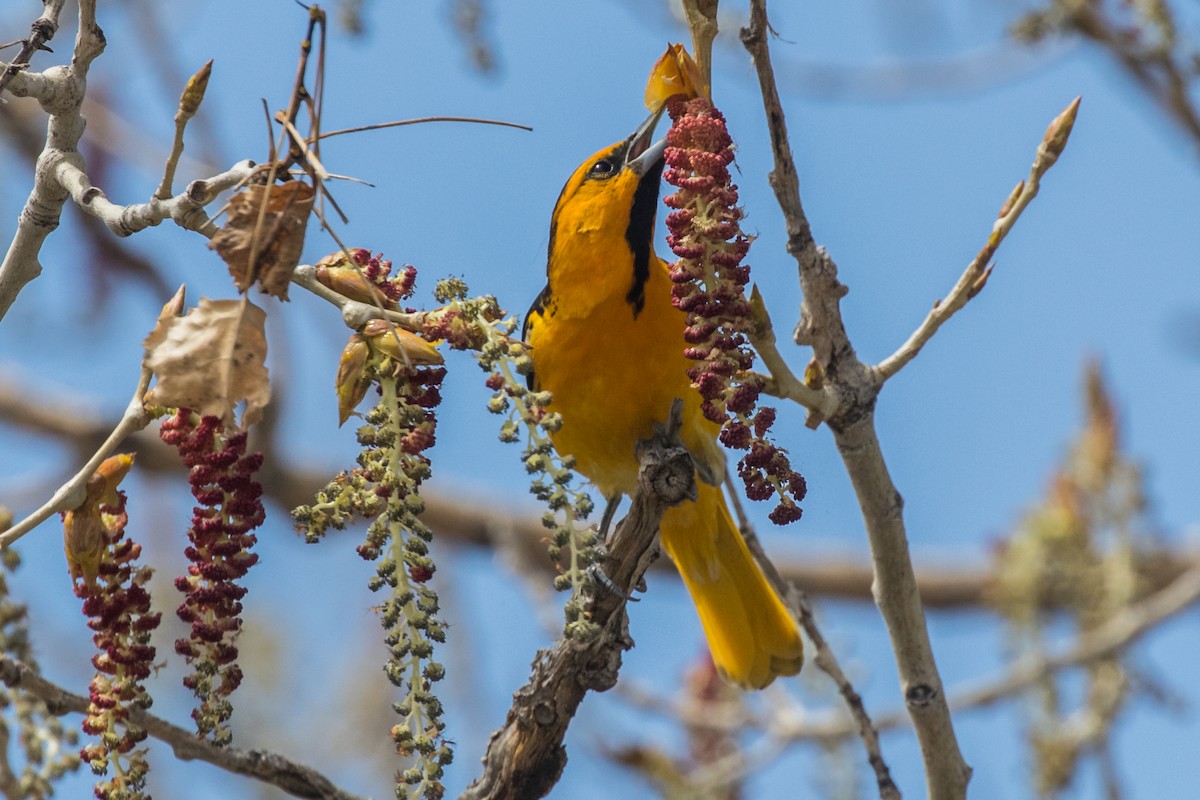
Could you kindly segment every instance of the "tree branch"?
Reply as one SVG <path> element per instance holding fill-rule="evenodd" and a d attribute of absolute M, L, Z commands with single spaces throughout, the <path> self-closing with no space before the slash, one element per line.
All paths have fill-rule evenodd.
<path fill-rule="evenodd" d="M 0 75 L 0 95 L 10 83 L 25 73 L 34 54 L 40 50 L 50 50 L 44 44 L 51 40 L 57 32 L 59 25 L 58 20 L 66 0 L 43 0 L 43 13 L 32 23 L 30 37 L 24 41 L 23 46 L 12 63 L 8 64 Z"/>
<path fill-rule="evenodd" d="M 1157 592 L 1128 607 L 1101 625 L 1078 636 L 1072 641 L 1050 653 L 1026 656 L 1009 665 L 996 675 L 968 683 L 965 687 L 952 691 L 949 705 L 956 714 L 995 704 L 1038 686 L 1049 676 L 1062 670 L 1080 667 L 1129 647 L 1141 637 L 1164 622 L 1200 603 L 1200 565 L 1194 565 Z M 858 734 L 858 722 L 839 710 L 815 713 L 810 710 L 796 711 L 785 705 L 775 707 L 768 719 L 741 713 L 720 714 L 707 710 L 702 716 L 678 703 L 665 704 L 657 697 L 626 688 L 640 706 L 678 718 L 686 724 L 729 732 L 750 728 L 769 728 L 780 741 L 838 741 Z M 912 721 L 905 709 L 894 709 L 874 716 L 874 727 L 881 732 L 899 729 Z"/>
<path fill-rule="evenodd" d="M 203 210 L 220 192 L 242 183 L 259 169 L 252 160 L 243 160 L 225 172 L 207 179 L 192 181 L 180 195 L 163 199 L 154 196 L 146 203 L 122 205 L 112 203 L 101 189 L 93 186 L 81 165 L 73 160 L 63 160 L 57 167 L 54 174 L 60 185 L 65 188 L 80 209 L 102 221 L 111 232 L 120 237 L 125 237 L 170 219 L 182 228 L 194 231 L 210 239 L 216 234 L 218 227 Z"/>
<path fill-rule="evenodd" d="M 628 514 L 610 538 L 601 568 L 620 592 L 605 590 L 600 581 L 589 603 L 588 618 L 601 629 L 593 641 L 562 638 L 551 648 L 538 651 L 528 683 L 516 691 L 504 725 L 492 734 L 483 760 L 485 772 L 462 793 L 460 800 L 531 800 L 545 796 L 559 779 L 568 757 L 562 742 L 571 719 L 588 691 L 605 691 L 615 685 L 623 651 L 634 646 L 628 630 L 627 597 L 638 584 L 650 562 L 657 557 L 657 529 L 663 513 L 670 506 L 695 493 L 693 462 L 677 436 L 681 403 L 677 400 L 672 409 L 672 424 L 642 450 L 637 492 Z"/>
<path fill-rule="evenodd" d="M 794 585 L 784 580 L 766 553 L 748 520 L 727 472 L 725 479 L 735 506 L 741 532 L 751 553 L 769 582 L 800 623 L 816 651 L 813 661 L 835 684 L 856 726 L 857 732 L 867 753 L 869 763 L 876 777 L 877 788 L 881 800 L 900 800 L 901 795 L 883 757 L 878 734 L 861 697 L 841 668 L 840 663 L 821 631 L 807 596 Z M 739 759 L 744 765 L 747 759 Z"/>
<path fill-rule="evenodd" d="M 964 798 L 971 772 L 961 755 L 932 651 L 906 539 L 900 494 L 890 479 L 874 427 L 873 411 L 881 383 L 872 370 L 858 359 L 844 329 L 839 304 L 847 289 L 838 281 L 836 265 L 822 249 L 817 247 L 800 201 L 798 177 L 788 141 L 786 124 L 770 61 L 765 0 L 752 0 L 750 26 L 742 30 L 741 38 L 756 66 L 776 162 L 769 178 L 787 223 L 788 251 L 797 259 L 803 302 L 794 341 L 812 346 L 815 368 L 820 370 L 824 390 L 836 396 L 838 409 L 826 419 L 858 497 L 870 543 L 874 570 L 874 596 L 888 629 L 899 672 L 902 693 L 913 722 L 924 762 L 928 797 L 935 800 Z"/>
<path fill-rule="evenodd" d="M 435 531 L 441 541 L 477 547 L 519 550 L 521 561 L 553 573 L 557 567 L 546 555 L 544 527 L 535 515 L 507 509 L 494 502 L 471 502 L 469 490 L 422 491 L 426 507 L 421 518 Z M 95 402 L 81 402 L 79 396 L 58 396 L 46 387 L 19 388 L 0 381 L 0 421 L 59 441 L 84 458 L 92 456 L 116 426 L 89 412 Z M 872 567 L 862 559 L 822 551 L 819 545 L 815 556 L 810 548 L 802 559 L 776 555 L 772 560 L 782 578 L 810 596 L 852 601 L 871 601 Z M 984 565 L 969 566 L 979 556 L 960 555 L 942 564 L 929 564 L 916 570 L 918 588 L 925 608 L 976 611 L 985 606 L 996 578 Z M 329 481 L 327 475 L 317 468 L 309 469 L 274 454 L 279 450 L 272 441 L 259 441 L 255 447 L 268 453 L 260 475 L 266 495 L 283 508 L 290 509 L 307 502 Z M 1163 549 L 1147 552 L 1138 558 L 1137 573 L 1140 582 L 1154 592 L 1200 564 L 1200 551 Z M 184 470 L 179 460 L 153 433 L 134 431 L 124 445 L 135 454 L 139 471 L 162 474 Z M 674 574 L 674 566 L 659 559 L 651 569 Z"/>
<path fill-rule="evenodd" d="M 4 317 L 22 288 L 41 273 L 38 255 L 45 239 L 58 225 L 62 207 L 69 195 L 54 177 L 60 163 L 81 163 L 77 148 L 84 129 L 84 120 L 80 110 L 85 92 L 87 74 L 92 61 L 104 50 L 104 35 L 95 21 L 95 0 L 79 0 L 79 27 L 73 59 L 69 67 L 54 69 L 40 75 L 44 85 L 37 97 L 43 109 L 50 115 L 44 148 L 39 156 L 35 169 L 34 187 L 18 218 L 18 228 L 0 267 L 0 320 Z M 61 3 L 48 3 L 45 8 L 56 16 Z"/>
<path fill-rule="evenodd" d="M 143 710 L 130 709 L 130 722 L 142 728 L 155 738 L 171 746 L 176 757 L 182 760 L 201 760 L 230 772 L 252 778 L 274 786 L 296 797 L 318 800 L 362 800 L 336 787 L 325 777 L 311 768 L 277 754 L 260 750 L 244 750 L 230 747 L 220 748 L 198 738 L 194 733 L 174 725 Z M 13 689 L 19 689 L 43 700 L 51 714 L 79 713 L 86 714 L 89 708 L 89 699 L 73 693 L 47 680 L 26 665 L 14 659 L 0 654 L 0 682 Z"/>
<path fill-rule="evenodd" d="M 875 368 L 881 381 L 886 381 L 912 360 L 943 324 L 984 288 L 993 268 L 992 257 L 1025 208 L 1038 193 L 1041 178 L 1056 161 L 1066 144 L 1077 114 L 1081 98 L 1076 97 L 1050 124 L 1039 147 L 1028 177 L 1017 185 L 1003 204 L 986 243 L 968 266 L 944 301 L 938 301 L 918 328 L 900 348 Z"/>
<path fill-rule="evenodd" d="M 76 508 L 82 503 L 87 483 L 101 463 L 133 432 L 147 426 L 149 419 L 144 408 L 144 397 L 152 375 L 148 369 L 143 368 L 134 394 L 121 420 L 94 454 L 72 478 L 55 492 L 51 499 L 36 511 L 0 534 L 0 550 L 4 549 L 54 514 Z"/>

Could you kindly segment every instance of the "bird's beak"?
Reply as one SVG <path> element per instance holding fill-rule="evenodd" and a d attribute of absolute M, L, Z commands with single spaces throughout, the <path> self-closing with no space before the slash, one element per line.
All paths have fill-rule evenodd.
<path fill-rule="evenodd" d="M 629 138 L 626 153 L 626 162 L 625 166 L 639 176 L 644 174 L 663 157 L 666 146 L 666 137 L 662 138 L 656 141 L 652 141 L 655 128 L 665 109 L 664 105 L 648 117 Z"/>

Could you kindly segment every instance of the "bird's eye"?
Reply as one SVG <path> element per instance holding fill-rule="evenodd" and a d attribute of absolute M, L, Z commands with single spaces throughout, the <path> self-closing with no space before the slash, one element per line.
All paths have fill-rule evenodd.
<path fill-rule="evenodd" d="M 610 159 L 601 159 L 592 166 L 590 172 L 590 176 L 603 178 L 611 176 L 615 171 L 615 165 Z"/>

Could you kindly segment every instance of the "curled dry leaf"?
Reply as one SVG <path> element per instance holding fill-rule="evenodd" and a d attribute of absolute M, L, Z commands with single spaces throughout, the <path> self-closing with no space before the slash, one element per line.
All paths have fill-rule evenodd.
<path fill-rule="evenodd" d="M 362 269 L 346 260 L 342 253 L 338 252 L 332 256 L 325 257 L 317 263 L 315 271 L 316 280 L 325 286 L 352 300 L 391 309 L 396 308 L 396 303 L 389 298 L 364 275 Z"/>
<path fill-rule="evenodd" d="M 234 408 L 244 399 L 243 427 L 255 424 L 269 400 L 270 390 L 265 362 L 267 347 L 264 330 L 266 312 L 246 300 L 213 300 L 201 298 L 199 305 L 185 316 L 164 316 L 144 343 L 146 350 L 144 364 L 158 376 L 153 398 L 158 405 L 190 409 L 204 416 L 217 416 L 228 427 L 234 427 Z"/>
<path fill-rule="evenodd" d="M 99 565 L 107 540 L 108 533 L 99 507 L 103 505 L 114 505 L 117 501 L 117 488 L 132 467 L 134 454 L 118 454 L 105 459 L 87 482 L 85 499 L 78 507 L 63 514 L 64 548 L 70 572 L 74 579 L 82 579 L 90 585 L 94 583 L 99 573 Z"/>
<path fill-rule="evenodd" d="M 426 365 L 443 363 L 443 356 L 430 342 L 411 332 L 393 325 L 385 320 L 376 319 L 369 322 L 363 328 L 361 332 L 369 344 L 387 357 L 404 364 Z"/>
<path fill-rule="evenodd" d="M 339 419 L 339 426 L 345 423 L 353 411 L 365 396 L 371 382 L 366 371 L 369 354 L 369 347 L 361 335 L 355 333 L 350 338 L 340 358 L 335 384 L 338 401 Z"/>
<path fill-rule="evenodd" d="M 652 113 L 664 106 L 671 97 L 682 94 L 686 100 L 708 95 L 708 88 L 698 66 L 682 44 L 669 45 L 663 55 L 656 61 L 648 80 L 645 95 L 645 105 Z"/>
<path fill-rule="evenodd" d="M 312 209 L 314 196 L 312 187 L 300 181 L 290 181 L 282 184 L 249 186 L 229 200 L 229 221 L 213 238 L 209 246 L 216 251 L 226 263 L 238 289 L 244 293 L 257 281 L 262 291 L 285 300 L 291 275 L 300 258 L 307 222 Z"/>

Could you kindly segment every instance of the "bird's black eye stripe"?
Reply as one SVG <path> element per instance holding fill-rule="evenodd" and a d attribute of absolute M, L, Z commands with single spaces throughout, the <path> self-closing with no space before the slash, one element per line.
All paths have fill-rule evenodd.
<path fill-rule="evenodd" d="M 616 166 L 615 162 L 608 158 L 602 158 L 593 164 L 589 172 L 589 177 L 604 179 L 610 177 L 616 173 Z"/>

